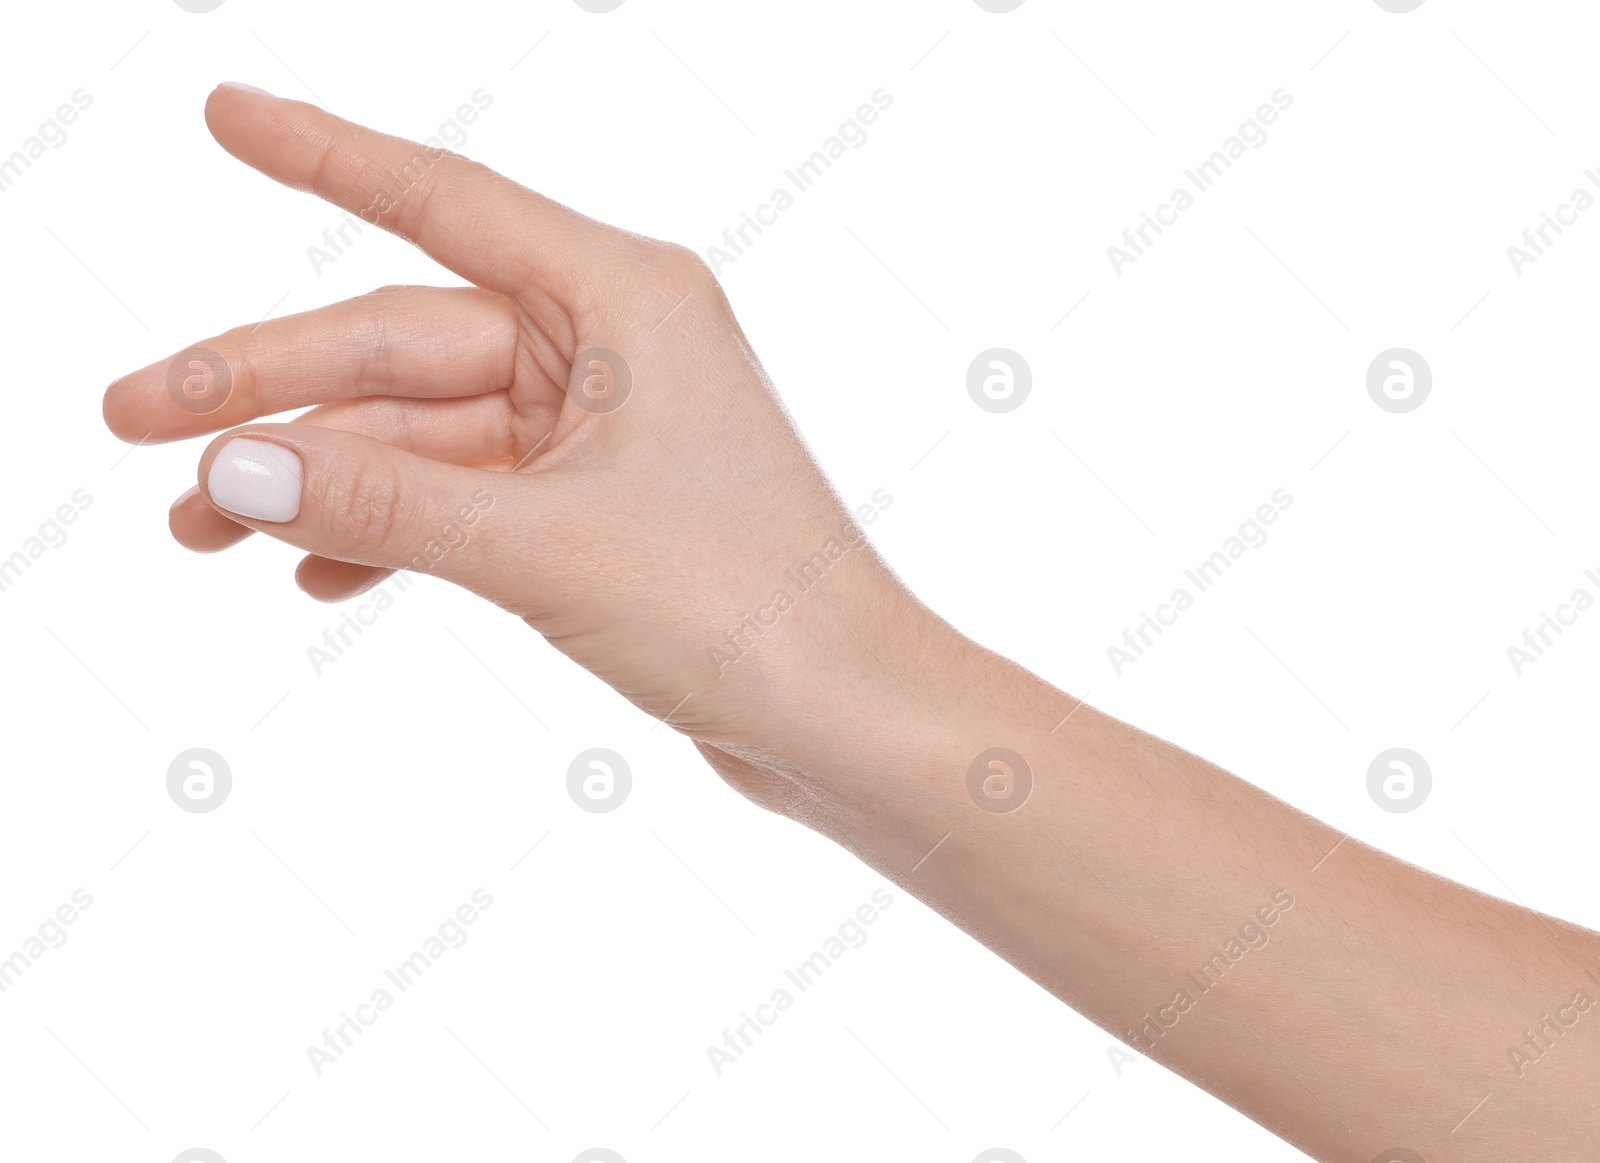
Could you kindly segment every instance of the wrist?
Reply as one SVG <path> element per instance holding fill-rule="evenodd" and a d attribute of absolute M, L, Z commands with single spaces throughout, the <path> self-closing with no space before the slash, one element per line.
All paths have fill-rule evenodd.
<path fill-rule="evenodd" d="M 882 843 L 911 850 L 939 839 L 924 832 L 1010 813 L 1028 801 L 1046 752 L 1062 742 L 1052 731 L 1079 703 L 1015 664 L 967 639 L 886 573 L 889 585 L 866 587 L 827 608 L 817 602 L 809 628 L 770 655 L 770 664 L 750 678 L 760 686 L 763 730 L 755 736 L 699 741 L 710 760 L 733 785 L 762 805 L 805 823 L 859 851 L 850 835 L 870 829 Z"/>

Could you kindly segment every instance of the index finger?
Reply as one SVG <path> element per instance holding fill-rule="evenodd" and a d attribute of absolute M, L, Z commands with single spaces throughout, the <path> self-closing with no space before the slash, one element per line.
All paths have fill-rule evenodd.
<path fill-rule="evenodd" d="M 442 147 L 391 136 L 345 120 L 314 106 L 227 82 L 212 92 L 205 107 L 207 123 L 216 140 L 235 157 L 285 185 L 312 193 L 416 245 L 446 267 L 478 286 L 518 297 L 535 288 L 569 306 L 593 263 L 627 236 Z"/>

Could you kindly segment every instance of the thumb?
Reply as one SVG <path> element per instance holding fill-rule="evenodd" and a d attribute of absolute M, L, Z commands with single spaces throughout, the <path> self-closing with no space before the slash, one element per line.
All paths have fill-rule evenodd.
<path fill-rule="evenodd" d="M 487 596 L 497 596 L 500 576 L 517 569 L 494 545 L 514 553 L 519 539 L 508 535 L 516 505 L 508 495 L 539 488 L 532 478 L 438 462 L 356 433 L 301 425 L 256 425 L 222 434 L 206 450 L 199 465 L 199 488 L 209 504 L 250 528 L 323 557 L 373 566 L 436 574 Z"/>

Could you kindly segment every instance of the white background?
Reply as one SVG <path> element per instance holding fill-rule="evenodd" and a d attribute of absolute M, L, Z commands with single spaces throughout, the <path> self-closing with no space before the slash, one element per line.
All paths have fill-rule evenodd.
<path fill-rule="evenodd" d="M 1505 251 L 1597 166 L 1592 24 L 1584 6 L 1431 2 L 1400 16 L 1367 1 L 1086 6 L 1033 0 L 1002 16 L 963 0 L 788 5 L 634 0 L 602 16 L 563 0 L 432 4 L 233 0 L 202 16 L 160 0 L 12 7 L 0 105 L 0 156 L 18 147 L 78 88 L 93 105 L 0 199 L 8 370 L 0 557 L 18 548 L 78 488 L 94 498 L 60 544 L 3 593 L 8 756 L 0 821 L 0 957 L 81 887 L 95 903 L 0 1000 L 0 1155 L 41 1160 L 167 1160 L 199 1144 L 233 1162 L 460 1158 L 568 1160 L 595 1144 L 647 1160 L 970 1159 L 998 1144 L 1027 1158 L 1296 1159 L 1299 1154 L 1151 1062 L 1113 1068 L 1108 1038 L 902 892 L 855 948 L 719 1078 L 705 1052 L 883 883 L 847 854 L 725 789 L 692 750 L 491 606 L 425 578 L 319 678 L 305 652 L 340 615 L 293 588 L 295 551 L 260 537 L 216 558 L 182 552 L 164 526 L 204 442 L 126 450 L 99 423 L 104 384 L 227 328 L 402 282 L 449 282 L 420 254 L 373 230 L 319 275 L 305 252 L 340 212 L 250 173 L 208 138 L 200 109 L 215 82 L 238 78 L 411 137 L 428 136 L 480 87 L 494 100 L 459 149 L 597 217 L 705 250 L 881 87 L 894 106 L 722 279 L 757 349 L 845 498 L 895 497 L 869 534 L 918 592 L 965 631 L 1104 709 L 1202 754 L 1360 838 L 1484 890 L 1596 927 L 1592 723 L 1600 613 L 1589 614 L 1519 678 L 1505 649 L 1600 566 L 1590 515 L 1597 213 L 1517 275 Z M 1121 678 L 1105 651 L 1279 487 L 1295 498 L 1270 534 Z M 455 949 L 318 1078 L 305 1050 L 480 886 L 496 902 Z M 1105 251 L 1280 87 L 1294 106 L 1143 258 L 1117 275 Z M 619 811 L 590 815 L 567 797 L 567 763 L 593 745 L 625 755 L 635 788 Z M 172 757 L 201 745 L 227 758 L 234 790 L 212 814 L 180 812 L 164 790 Z M 1368 398 L 1366 366 L 1392 345 L 1423 353 L 1435 382 L 1422 408 L 1394 416 Z M 980 411 L 964 390 L 968 362 L 1000 345 L 1032 365 L 1033 395 L 1008 415 Z M 1367 796 L 1367 764 L 1394 745 L 1426 756 L 1435 786 L 1421 809 L 1394 815 Z"/>

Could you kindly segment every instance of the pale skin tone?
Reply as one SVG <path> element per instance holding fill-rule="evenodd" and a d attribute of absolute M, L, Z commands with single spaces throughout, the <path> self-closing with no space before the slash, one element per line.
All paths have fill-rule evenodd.
<path fill-rule="evenodd" d="M 424 567 L 502 606 L 642 708 L 689 736 L 720 776 L 755 802 L 822 832 L 987 944 L 1070 1006 L 1318 1159 L 1371 1163 L 1405 1147 L 1430 1163 L 1591 1158 L 1600 1127 L 1600 935 L 1460 887 L 1366 847 L 1197 757 L 1105 716 L 959 634 L 912 595 L 868 545 L 848 550 L 771 626 L 748 627 L 795 563 L 860 535 L 796 432 L 712 275 L 692 252 L 593 222 L 473 163 L 347 123 L 313 106 L 224 86 L 210 96 L 205 116 L 222 147 L 271 178 L 322 197 L 415 243 L 473 288 L 398 288 L 200 341 L 228 362 L 234 389 L 214 412 L 185 411 L 168 395 L 167 359 L 116 381 L 105 394 L 105 420 L 122 439 L 152 442 L 220 432 L 200 459 L 199 482 L 170 512 L 172 535 L 189 548 L 214 552 L 258 531 L 307 551 L 295 578 L 312 597 L 338 602 L 427 557 L 426 548 L 483 489 L 493 498 L 461 545 Z M 294 452 L 303 465 L 303 501 L 295 518 L 274 523 L 220 511 L 206 485 L 220 447 L 242 433 Z M 969 789 L 969 766 L 994 747 L 1023 757 L 1032 792 L 1015 811 L 984 810 Z M 632 373 L 631 395 L 613 412 L 591 410 L 576 356 L 599 347 L 620 355 Z M 1019 782 L 980 764 L 994 807 Z M 286 425 L 260 419 L 310 404 L 315 411 Z"/>

